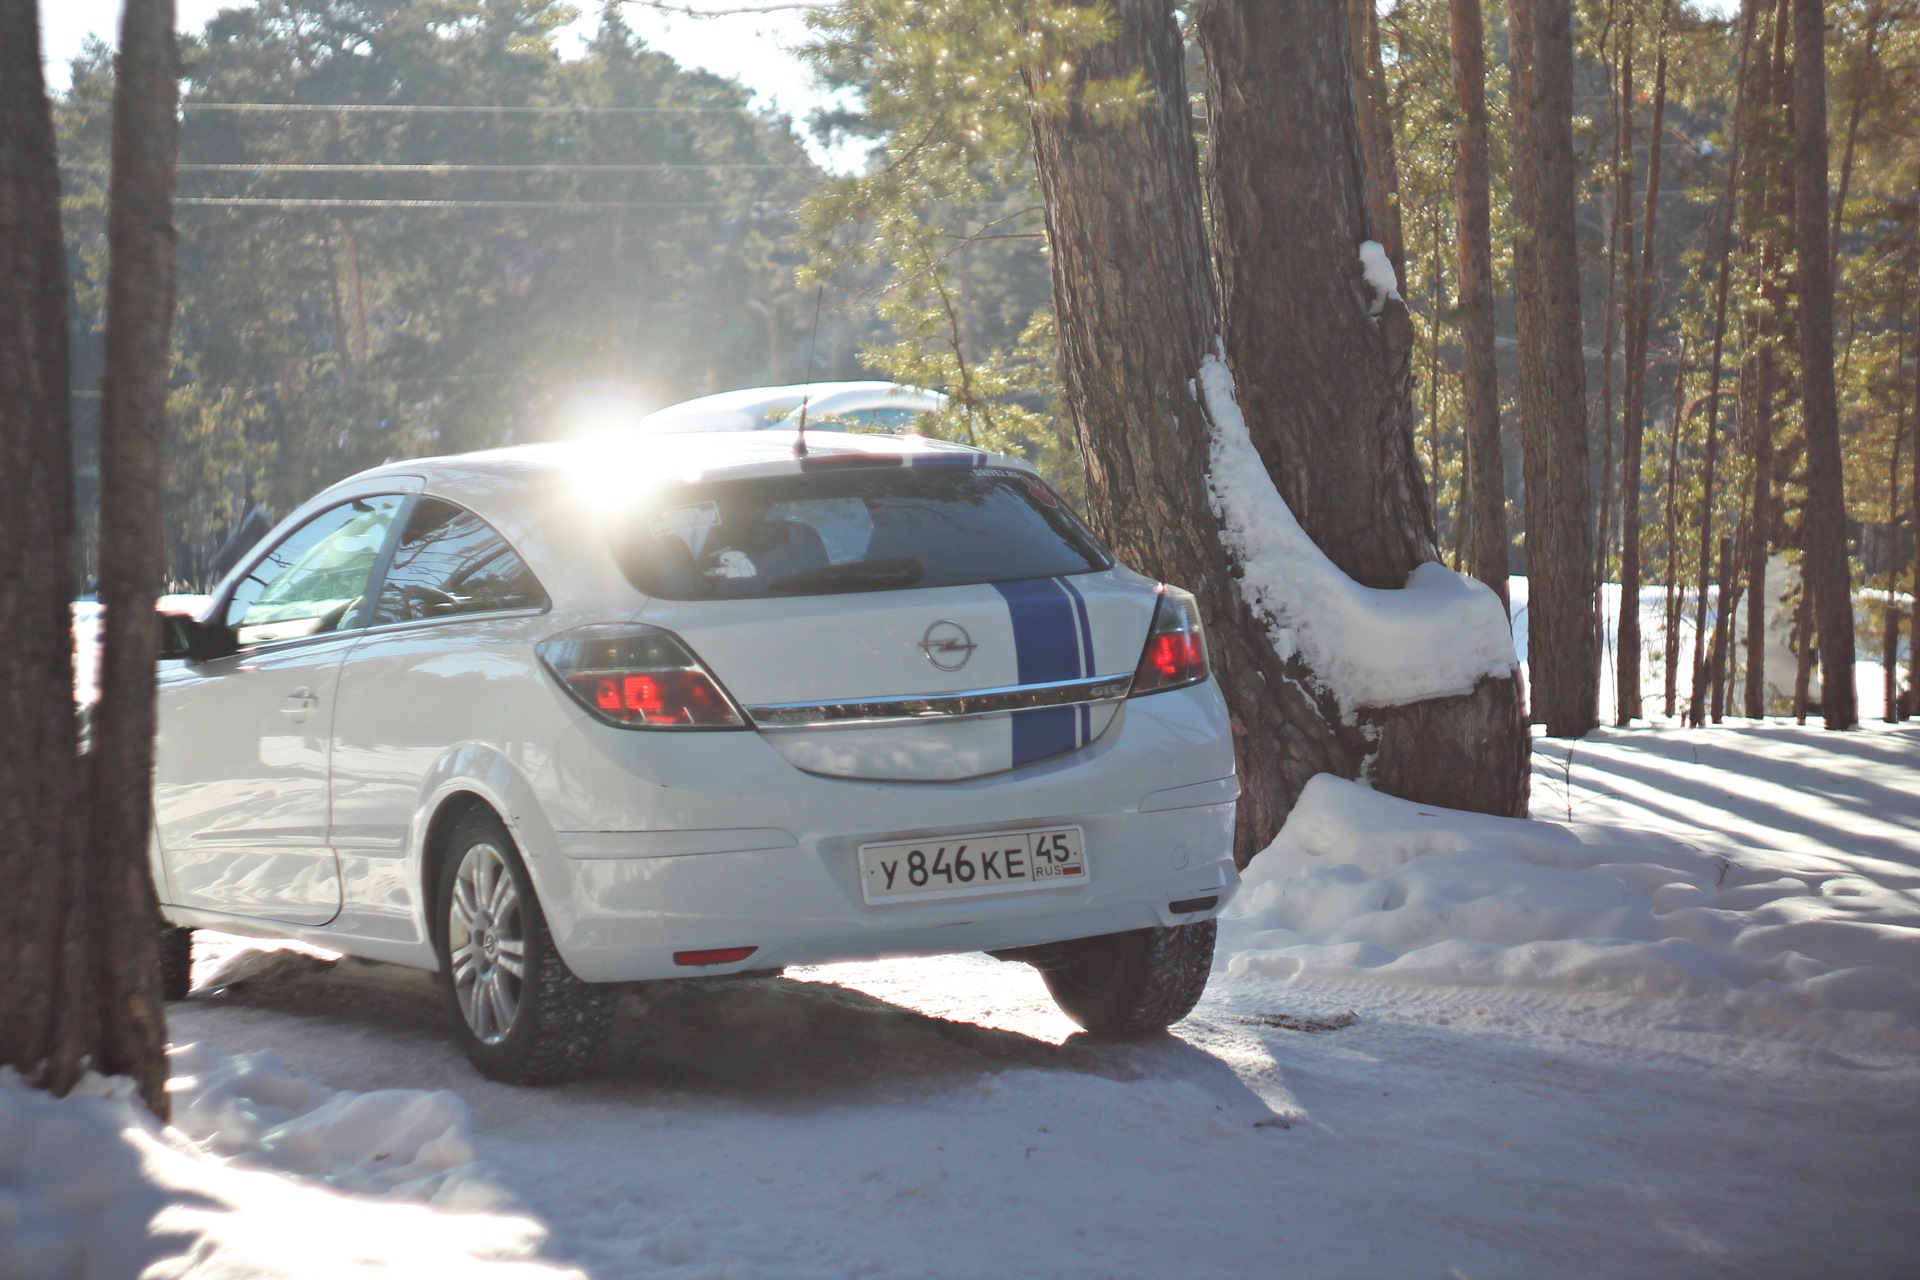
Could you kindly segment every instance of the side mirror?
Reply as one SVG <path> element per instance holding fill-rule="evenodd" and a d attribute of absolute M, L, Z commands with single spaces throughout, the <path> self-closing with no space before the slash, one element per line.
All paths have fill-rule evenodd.
<path fill-rule="evenodd" d="M 159 658 L 164 659 L 182 659 L 197 663 L 232 655 L 240 650 L 235 629 L 222 623 L 200 620 L 186 614 L 162 613 L 160 617 L 161 634 Z"/>

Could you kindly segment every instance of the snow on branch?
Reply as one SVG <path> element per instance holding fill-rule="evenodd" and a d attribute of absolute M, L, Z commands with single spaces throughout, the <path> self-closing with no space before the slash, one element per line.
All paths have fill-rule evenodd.
<path fill-rule="evenodd" d="M 1203 359 L 1197 380 L 1210 423 L 1210 497 L 1225 547 L 1242 568 L 1241 595 L 1267 625 L 1272 644 L 1283 659 L 1299 654 L 1349 717 L 1360 707 L 1396 705 L 1470 693 L 1481 678 L 1511 676 L 1517 665 L 1510 627 L 1497 595 L 1485 585 L 1430 561 L 1414 568 L 1403 590 L 1374 589 L 1355 583 L 1318 548 L 1292 514 L 1251 441 L 1224 358 L 1216 352 Z"/>

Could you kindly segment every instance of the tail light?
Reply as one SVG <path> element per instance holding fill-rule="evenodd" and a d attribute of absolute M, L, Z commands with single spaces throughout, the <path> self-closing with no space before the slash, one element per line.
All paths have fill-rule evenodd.
<path fill-rule="evenodd" d="M 1209 673 L 1204 633 L 1195 599 L 1190 593 L 1173 586 L 1163 586 L 1143 652 L 1132 683 L 1130 697 L 1183 687 L 1204 681 Z"/>
<path fill-rule="evenodd" d="M 535 651 L 545 667 L 571 696 L 602 722 L 624 728 L 725 729 L 746 727 L 744 717 L 723 688 L 676 635 L 662 629 L 640 624 L 598 624 L 563 633 L 538 644 Z"/>

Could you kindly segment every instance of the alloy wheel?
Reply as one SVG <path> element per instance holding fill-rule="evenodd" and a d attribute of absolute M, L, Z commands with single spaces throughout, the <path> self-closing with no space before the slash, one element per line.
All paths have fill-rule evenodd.
<path fill-rule="evenodd" d="M 512 1031 L 520 1004 L 525 972 L 526 932 L 519 891 L 502 851 L 484 840 L 467 848 L 457 871 L 448 910 L 448 945 L 455 998 L 471 1032 L 484 1045 L 499 1045 Z"/>

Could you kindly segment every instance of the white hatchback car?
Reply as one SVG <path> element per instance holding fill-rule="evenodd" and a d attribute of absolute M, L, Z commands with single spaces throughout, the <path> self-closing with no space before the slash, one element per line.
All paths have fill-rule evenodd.
<path fill-rule="evenodd" d="M 486 1075 L 521 1082 L 576 1073 L 610 1024 L 613 984 L 842 960 L 980 951 L 1035 964 L 1067 1014 L 1098 1033 L 1154 1031 L 1186 1016 L 1207 982 L 1217 914 L 1238 883 L 1231 858 L 1236 783 L 1229 727 L 1191 598 L 1118 565 L 1025 462 L 931 440 L 833 433 L 768 432 L 627 437 L 389 464 L 335 485 L 292 514 L 222 582 L 193 631 L 195 656 L 161 663 L 154 858 L 177 994 L 191 927 L 300 938 L 336 951 L 438 971 L 462 1047 Z"/>

